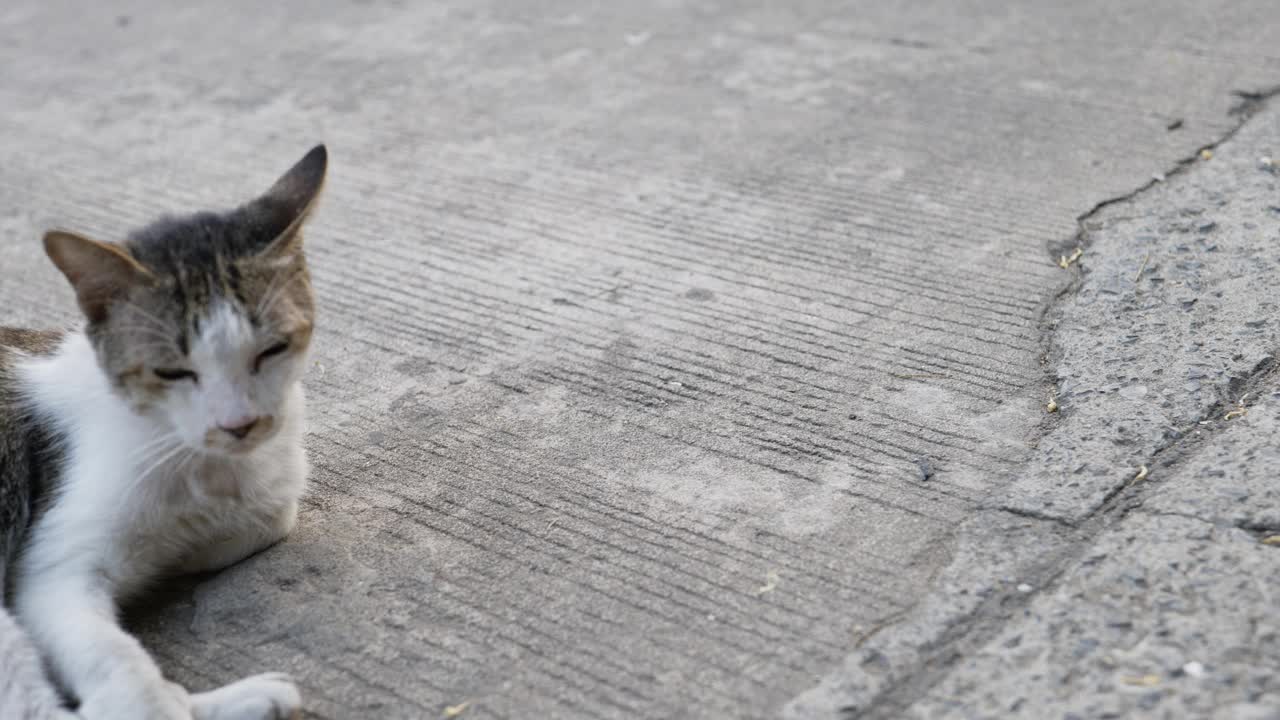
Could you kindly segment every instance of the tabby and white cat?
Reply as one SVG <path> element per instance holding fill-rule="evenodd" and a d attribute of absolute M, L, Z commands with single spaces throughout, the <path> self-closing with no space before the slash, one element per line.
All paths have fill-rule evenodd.
<path fill-rule="evenodd" d="M 117 622 L 117 603 L 166 573 L 223 568 L 282 539 L 293 528 L 308 469 L 303 447 L 304 401 L 300 383 L 313 325 L 314 301 L 299 232 L 323 185 L 327 151 L 318 145 L 260 197 L 232 211 L 163 218 L 116 245 L 54 230 L 43 238 L 48 255 L 73 286 L 86 322 L 82 331 L 55 333 L 0 328 L 0 583 L 14 615 L 0 607 L 0 718 L 111 720 L 272 720 L 298 716 L 301 699 L 292 681 L 283 674 L 256 675 L 211 692 L 191 693 L 167 680 L 143 648 Z M 64 709 L 54 685 L 75 702 L 75 711 Z"/>

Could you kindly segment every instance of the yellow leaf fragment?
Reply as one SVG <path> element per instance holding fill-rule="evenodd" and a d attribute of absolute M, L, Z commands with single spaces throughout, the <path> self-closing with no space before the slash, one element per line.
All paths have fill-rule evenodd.
<path fill-rule="evenodd" d="M 1247 394 L 1237 401 L 1236 407 L 1225 414 L 1223 419 L 1227 421 L 1231 420 L 1237 417 L 1244 417 L 1247 413 L 1245 402 L 1248 396 Z"/>
<path fill-rule="evenodd" d="M 1070 256 L 1061 256 L 1058 262 L 1059 268 L 1068 269 L 1071 265 L 1075 263 L 1083 256 L 1084 252 L 1082 248 L 1077 247 Z"/>
<path fill-rule="evenodd" d="M 1151 253 L 1147 253 L 1138 270 L 1134 278 L 1135 283 L 1139 282 L 1151 258 Z"/>

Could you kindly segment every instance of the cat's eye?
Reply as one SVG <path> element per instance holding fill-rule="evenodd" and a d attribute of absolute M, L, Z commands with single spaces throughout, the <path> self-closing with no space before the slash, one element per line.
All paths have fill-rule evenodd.
<path fill-rule="evenodd" d="M 175 368 L 157 368 L 152 371 L 157 377 L 168 382 L 175 382 L 189 379 L 193 381 L 197 381 L 197 375 L 193 371 Z"/>
<path fill-rule="evenodd" d="M 257 356 L 255 360 L 254 371 L 258 371 L 263 363 L 269 359 L 285 352 L 289 346 L 287 341 L 281 341 L 269 347 Z"/>

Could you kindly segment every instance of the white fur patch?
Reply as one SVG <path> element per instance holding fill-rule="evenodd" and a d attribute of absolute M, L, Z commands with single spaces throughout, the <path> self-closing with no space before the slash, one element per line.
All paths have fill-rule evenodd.
<path fill-rule="evenodd" d="M 139 416 L 111 389 L 84 334 L 72 334 L 53 357 L 27 359 L 18 368 L 21 386 L 38 414 L 66 435 L 65 471 L 54 502 L 37 520 L 16 569 L 14 606 L 19 621 L 48 662 L 58 681 L 93 709 L 95 718 L 171 717 L 191 720 L 187 694 L 168 683 L 140 645 L 115 624 L 115 603 L 167 569 L 188 565 L 230 564 L 281 539 L 292 527 L 308 469 L 303 449 L 304 403 L 300 384 L 287 377 L 274 402 L 275 434 L 247 453 L 231 456 L 202 453 L 178 432 L 167 415 Z M 216 319 L 204 344 L 215 355 L 209 362 L 224 362 L 244 338 L 244 329 L 228 318 Z M 205 716 L 212 718 L 260 717 L 216 712 L 216 704 Z M 235 693 L 236 706 L 259 707 Z M 281 694 L 278 685 L 270 685 L 272 698 Z"/>
<path fill-rule="evenodd" d="M 44 677 L 39 655 L 21 630 L 4 610 L 0 607 L 0 718 L 20 718 L 26 720 L 74 720 L 75 715 L 61 708 L 60 699 L 52 686 L 48 684 Z"/>

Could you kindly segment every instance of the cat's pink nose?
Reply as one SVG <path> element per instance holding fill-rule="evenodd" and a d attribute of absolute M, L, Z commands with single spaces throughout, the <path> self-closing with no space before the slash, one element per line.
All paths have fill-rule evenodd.
<path fill-rule="evenodd" d="M 218 428 L 238 439 L 243 439 L 249 435 L 259 422 L 260 418 L 254 417 L 236 421 L 236 423 L 230 426 L 222 425 Z"/>

